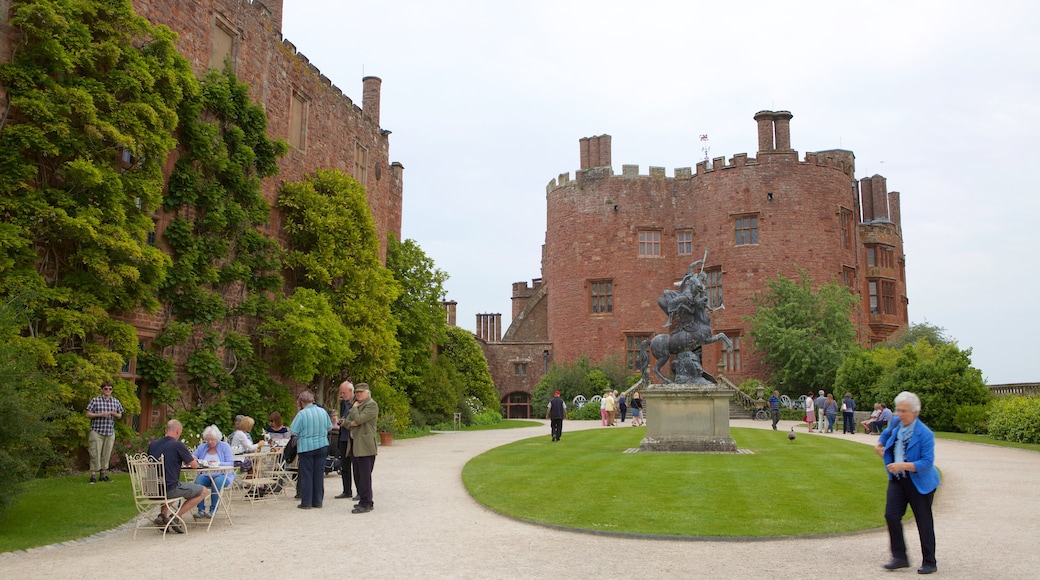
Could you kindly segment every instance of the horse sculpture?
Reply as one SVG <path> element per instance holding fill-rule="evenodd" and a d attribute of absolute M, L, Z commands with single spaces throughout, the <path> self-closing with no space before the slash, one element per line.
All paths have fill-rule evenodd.
<path fill-rule="evenodd" d="M 654 373 L 666 383 L 674 382 L 662 375 L 661 370 L 673 355 L 689 351 L 694 352 L 699 365 L 701 345 L 722 341 L 731 354 L 733 350 L 732 341 L 723 333 L 711 334 L 708 300 L 702 273 L 693 274 L 693 266 L 704 261 L 698 261 L 691 265 L 688 273 L 680 283 L 678 291 L 668 290 L 657 302 L 669 316 L 669 321 L 665 326 L 675 325 L 669 333 L 658 334 L 651 339 L 643 341 L 640 346 L 640 370 L 645 380 L 648 379 L 649 358 L 646 353 L 647 346 L 655 359 Z"/>

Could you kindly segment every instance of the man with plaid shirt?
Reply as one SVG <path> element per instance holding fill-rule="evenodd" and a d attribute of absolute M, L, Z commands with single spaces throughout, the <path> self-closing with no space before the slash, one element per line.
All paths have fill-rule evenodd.
<path fill-rule="evenodd" d="M 101 395 L 92 399 L 86 408 L 86 415 L 90 420 L 91 427 L 88 438 L 91 477 L 88 483 L 93 484 L 97 481 L 107 482 L 111 481 L 105 473 L 109 465 L 115 435 L 114 420 L 121 418 L 124 410 L 119 400 L 112 396 L 113 387 L 112 383 L 105 381 L 101 387 Z"/>

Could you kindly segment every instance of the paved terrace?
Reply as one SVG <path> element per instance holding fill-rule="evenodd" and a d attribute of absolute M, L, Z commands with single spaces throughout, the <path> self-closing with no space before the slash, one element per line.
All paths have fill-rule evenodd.
<path fill-rule="evenodd" d="M 340 578 L 357 574 L 367 578 L 735 578 L 912 578 L 921 560 L 914 524 L 905 526 L 914 568 L 888 573 L 879 567 L 888 560 L 887 539 L 880 512 L 877 530 L 839 536 L 791 537 L 761 541 L 674 541 L 624 538 L 565 531 L 520 522 L 494 514 L 467 495 L 459 476 L 466 461 L 484 451 L 523 438 L 549 435 L 547 424 L 541 427 L 456 433 L 400 441 L 380 450 L 374 473 L 376 511 L 352 516 L 351 501 L 331 499 L 340 490 L 338 478 L 327 477 L 325 509 L 303 511 L 289 498 L 250 506 L 236 501 L 233 527 L 217 521 L 211 533 L 190 528 L 187 535 L 170 534 L 164 541 L 156 531 L 142 530 L 136 542 L 128 525 L 83 540 L 22 552 L 0 554 L 0 578 L 157 578 L 188 577 Z M 1040 453 L 938 439 L 936 455 L 945 478 L 935 501 L 939 576 L 943 578 L 1040 578 Z M 567 422 L 561 444 L 566 446 L 568 430 L 601 428 L 598 421 Z M 801 431 L 799 437 L 846 437 L 869 445 L 877 439 L 867 435 L 810 435 Z M 733 420 L 733 427 L 769 428 L 765 422 Z M 612 491 L 639 497 L 637 491 L 621 488 Z M 783 421 L 781 435 L 795 422 Z"/>

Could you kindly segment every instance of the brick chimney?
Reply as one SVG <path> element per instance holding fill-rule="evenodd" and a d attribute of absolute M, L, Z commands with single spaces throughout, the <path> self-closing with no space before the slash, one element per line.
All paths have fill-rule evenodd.
<path fill-rule="evenodd" d="M 794 116 L 788 111 L 778 111 L 773 114 L 773 122 L 775 138 L 775 148 L 779 151 L 788 151 L 792 150 L 791 146 L 790 131 L 790 119 Z"/>
<path fill-rule="evenodd" d="M 770 152 L 774 151 L 774 137 L 773 112 L 763 110 L 755 114 L 754 118 L 758 124 L 758 152 Z"/>
<path fill-rule="evenodd" d="M 612 160 L 611 145 L 612 147 L 612 138 L 609 134 L 599 135 L 600 136 L 587 137 L 579 139 L 580 155 L 580 170 L 585 170 L 600 167 L 607 167 L 611 166 Z"/>
<path fill-rule="evenodd" d="M 363 112 L 369 116 L 375 123 L 378 127 L 380 120 L 380 100 L 381 78 L 373 76 L 368 76 L 363 78 L 363 93 L 362 106 Z"/>
<path fill-rule="evenodd" d="M 476 314 L 477 324 L 477 337 L 489 343 L 501 341 L 501 313 L 491 313 L 489 314 Z"/>
<path fill-rule="evenodd" d="M 442 304 L 445 310 L 447 325 L 453 327 L 457 326 L 456 322 L 457 306 L 457 302 L 453 300 L 443 301 Z"/>

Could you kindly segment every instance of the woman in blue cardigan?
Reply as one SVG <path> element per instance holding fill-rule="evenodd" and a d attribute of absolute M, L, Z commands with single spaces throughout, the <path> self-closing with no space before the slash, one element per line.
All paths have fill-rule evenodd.
<path fill-rule="evenodd" d="M 935 491 L 940 483 L 940 478 L 934 466 L 934 433 L 918 419 L 921 406 L 919 396 L 904 390 L 895 399 L 896 417 L 882 433 L 876 446 L 877 453 L 883 458 L 889 477 L 886 500 L 885 517 L 889 533 L 892 560 L 882 567 L 890 570 L 909 567 L 903 532 L 902 519 L 909 504 L 915 517 L 919 533 L 923 559 L 922 565 L 918 570 L 918 574 L 930 574 L 936 572 L 935 539 L 932 511 L 931 507 Z"/>
<path fill-rule="evenodd" d="M 203 432 L 204 442 L 197 448 L 193 454 L 199 461 L 200 467 L 204 462 L 215 461 L 222 466 L 234 466 L 234 456 L 230 445 L 222 441 L 222 432 L 214 425 L 205 428 Z M 194 482 L 211 490 L 211 498 L 209 512 L 206 511 L 205 500 L 198 503 L 197 512 L 194 516 L 196 520 L 212 518 L 218 506 L 220 490 L 229 485 L 235 477 L 233 470 L 217 474 L 199 474 Z"/>

